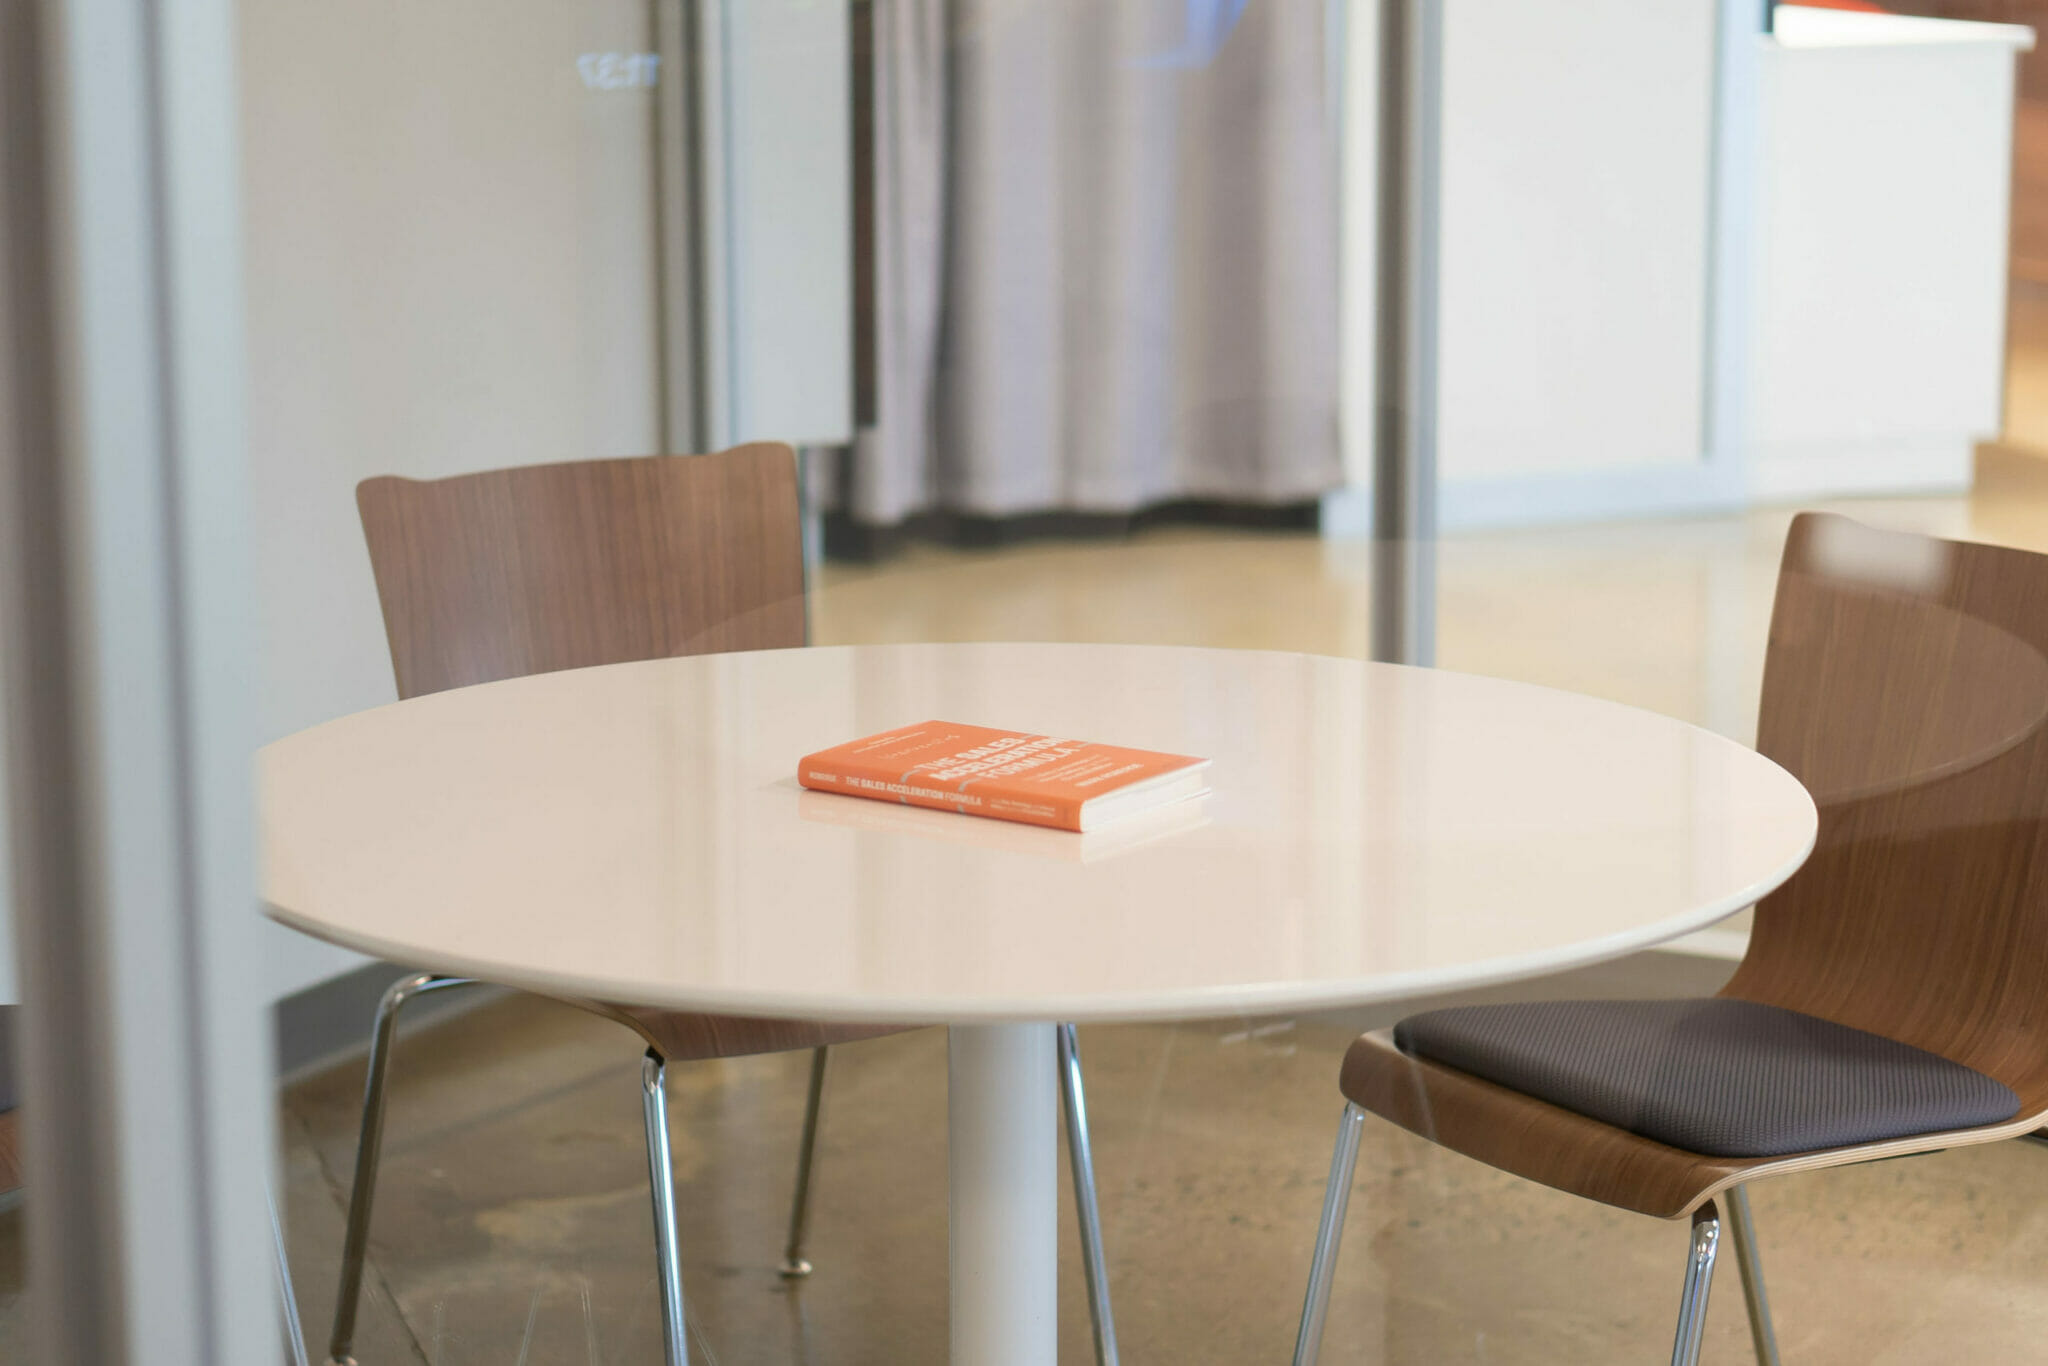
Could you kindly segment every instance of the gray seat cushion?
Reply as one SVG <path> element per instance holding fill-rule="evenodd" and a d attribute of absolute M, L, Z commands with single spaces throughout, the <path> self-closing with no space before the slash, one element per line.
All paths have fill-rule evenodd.
<path fill-rule="evenodd" d="M 1417 1015 L 1396 1025 L 1399 1048 L 1678 1149 L 1719 1157 L 1765 1157 L 1852 1145 L 2006 1121 L 2017 1115 L 2020 1100 L 2010 1088 L 1972 1069 L 1908 1045 L 1797 1012 L 1739 1000 L 1713 998 L 1696 1000 L 1555 1002 L 1450 1008 Z"/>

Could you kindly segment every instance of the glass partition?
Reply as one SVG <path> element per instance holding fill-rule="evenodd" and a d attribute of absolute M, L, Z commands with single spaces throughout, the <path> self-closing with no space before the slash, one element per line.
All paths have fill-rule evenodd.
<path fill-rule="evenodd" d="M 98 469 L 80 452 L 118 448 L 68 388 L 110 362 L 62 340 L 94 301 L 58 292 L 49 338 L 13 319 L 0 398 L 80 508 L 116 489 L 153 500 L 166 584 L 241 533 L 249 559 L 216 617 L 165 588 L 163 657 L 241 677 L 240 738 L 187 727 L 167 743 L 255 812 L 260 900 L 244 990 L 271 1022 L 281 1244 L 310 1358 L 448 1366 L 515 1361 L 1009 1362 L 1279 1359 L 1298 1338 L 1336 1116 L 1358 1161 L 1328 1301 L 1308 1306 L 1330 1361 L 1623 1361 L 1662 1351 L 1681 1300 L 1682 1210 L 1610 1197 L 1632 1149 L 1568 1177 L 1457 1135 L 1473 1093 L 1408 1070 L 1394 1024 L 1435 1007 L 1546 1001 L 1769 1001 L 2000 1076 L 2017 987 L 1969 1039 L 1914 1024 L 1944 990 L 1892 954 L 1824 1001 L 1781 990 L 1752 947 L 1856 955 L 1790 913 L 1829 878 L 1959 979 L 1996 948 L 1897 896 L 1900 885 L 2032 913 L 2018 820 L 2045 694 L 2024 584 L 1994 612 L 1952 568 L 1992 546 L 2048 552 L 2048 413 L 2041 348 L 2048 116 L 2027 4 L 1572 0 L 262 0 L 140 20 L 124 91 L 232 90 L 233 172 L 211 188 L 173 123 L 131 132 L 126 203 L 195 224 L 233 279 L 179 275 L 178 232 L 138 233 L 129 292 L 90 319 L 157 348 L 162 421 L 224 420 L 177 384 L 213 375 L 239 435 Z M 2014 1144 L 1763 1182 L 1725 1237 L 1770 1266 L 1790 1345 L 1819 1359 L 2020 1359 L 2031 1347 L 2032 1220 L 2048 1175 Z M 50 73 L 8 166 L 74 155 L 76 4 L 49 3 L 48 57 L 11 18 L 0 55 Z M 18 724 L 6 776 L 17 843 L 0 920 L 48 900 L 33 728 Z M 29 1339 L 36 1153 L 0 1199 L 0 1358 Z M 0 943 L 0 1187 L 33 1094 L 6 1062 L 42 963 L 27 933 Z M 109 249 L 102 218 L 12 205 L 9 282 Z M 879 734 L 931 743 L 897 768 L 827 776 L 820 753 Z M 1729 1270 L 1705 1329 L 1707 1358 L 1748 1350 Z M 166 672 L 131 665 L 77 688 L 139 705 Z M 133 1084 L 145 1023 L 127 1015 L 97 1059 Z M 1860 860 L 1885 839 L 1917 848 L 1912 874 Z M 193 318 L 241 329 L 225 353 L 178 330 Z M 169 951 L 197 951 L 199 921 L 152 923 Z M 126 543 L 86 515 L 67 554 Z M 12 557 L 10 600 L 53 594 Z M 5 649 L 52 649 L 17 613 Z M 116 619 L 64 598 L 78 631 Z"/>

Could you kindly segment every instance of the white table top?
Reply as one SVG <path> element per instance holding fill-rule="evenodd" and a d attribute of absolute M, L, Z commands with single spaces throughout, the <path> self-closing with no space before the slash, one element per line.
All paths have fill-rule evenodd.
<path fill-rule="evenodd" d="M 270 745 L 261 755 L 265 896 L 275 917 L 316 936 L 397 961 L 557 994 L 733 1013 L 914 1023 L 1228 1015 L 1388 1000 L 1521 977 L 1619 955 L 1690 932 L 1749 905 L 1796 870 L 1816 836 L 1815 806 L 1794 778 L 1748 749 L 1687 724 L 1613 703 L 1502 680 L 1312 656 L 1145 646 L 985 644 L 839 647 L 694 657 L 543 675 L 423 697 L 337 720 Z M 851 738 L 934 717 L 1213 757 L 1212 796 L 1139 825 L 1081 836 L 798 789 L 799 756 Z"/>

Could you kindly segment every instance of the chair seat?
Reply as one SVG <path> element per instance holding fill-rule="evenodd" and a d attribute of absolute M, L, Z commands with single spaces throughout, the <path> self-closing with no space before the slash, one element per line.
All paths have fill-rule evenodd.
<path fill-rule="evenodd" d="M 1689 1000 L 1551 1002 L 1450 1008 L 1413 1016 L 1396 1026 L 1394 1038 L 1400 1049 L 1646 1138 L 1694 1153 L 1728 1157 L 1780 1156 L 1998 1123 L 2016 1116 L 2021 1101 L 2010 1088 L 1971 1068 L 1887 1038 L 1782 1008 L 1727 997 Z"/>
<path fill-rule="evenodd" d="M 573 1002 L 618 1020 L 639 1032 L 668 1062 L 685 1062 L 808 1049 L 850 1043 L 906 1031 L 918 1027 L 895 1024 L 832 1024 L 808 1021 L 716 1015 L 633 1006 L 596 1005 L 585 1002 Z"/>

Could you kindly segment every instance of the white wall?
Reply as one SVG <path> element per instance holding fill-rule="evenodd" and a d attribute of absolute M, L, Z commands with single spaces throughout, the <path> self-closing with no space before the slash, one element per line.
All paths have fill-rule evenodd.
<path fill-rule="evenodd" d="M 853 434 L 850 35 L 845 0 L 828 4 L 723 0 L 727 69 L 723 74 L 724 143 L 729 150 L 721 220 L 727 272 L 724 322 L 730 362 L 724 441 L 773 440 L 799 445 L 850 443 Z"/>
<path fill-rule="evenodd" d="M 1710 226 L 1718 4 L 1713 0 L 1586 0 L 1541 4 L 1523 0 L 1457 0 L 1444 6 L 1439 473 L 1454 507 L 1457 486 L 1492 480 L 1685 466 L 1703 458 L 1706 421 Z M 1343 273 L 1346 465 L 1354 484 L 1369 482 L 1377 0 L 1353 0 L 1346 10 Z"/>
<path fill-rule="evenodd" d="M 549 460 L 650 453 L 659 448 L 652 90 L 586 88 L 580 53 L 651 51 L 650 7 L 642 0 L 267 0 L 241 6 L 251 385 L 250 444 L 256 503 L 265 682 L 261 721 L 266 738 L 394 698 L 386 646 L 352 495 L 357 481 L 384 472 L 426 476 Z M 290 931 L 272 929 L 269 981 L 281 995 L 359 961 Z"/>
<path fill-rule="evenodd" d="M 1445 528 L 1681 513 L 1819 496 L 1967 488 L 1974 444 L 1999 430 L 2014 49 L 2032 43 L 2026 28 L 1783 7 L 1772 40 L 1746 0 L 1450 0 L 1445 7 L 1439 475 Z M 1361 486 L 1370 473 L 1373 0 L 1349 6 L 1344 264 L 1347 473 Z M 1335 535 L 1364 533 L 1367 498 L 1354 489 L 1325 501 L 1325 527 Z"/>
<path fill-rule="evenodd" d="M 673 24 L 683 7 L 628 0 L 266 0 L 241 7 L 252 356 L 251 427 L 267 684 L 261 721 L 267 738 L 393 699 L 388 656 L 352 495 L 357 481 L 381 473 L 431 477 L 536 462 L 654 453 L 663 447 L 664 366 L 687 368 L 663 353 L 662 234 L 682 256 L 689 204 L 674 192 L 661 225 L 662 156 L 677 186 L 686 149 L 660 139 L 658 98 L 699 100 Z M 711 249 L 720 269 L 710 325 L 722 341 L 710 405 L 730 440 L 845 441 L 851 428 L 849 47 L 845 6 L 726 0 L 703 11 L 717 30 L 716 117 L 709 126 Z M 294 933 L 273 932 L 271 987 L 287 993 L 358 961 Z"/>
<path fill-rule="evenodd" d="M 1379 0 L 1346 0 L 1340 11 L 1343 34 L 1340 89 L 1339 254 L 1340 436 L 1344 475 L 1352 489 L 1369 490 L 1373 477 L 1374 385 L 1377 136 L 1378 132 L 1376 80 L 1379 67 Z M 1330 500 L 1332 507 L 1345 496 L 1339 493 Z M 1325 523 L 1333 519 L 1326 507 Z"/>
<path fill-rule="evenodd" d="M 1764 230 L 1759 235 L 1753 353 L 1751 488 L 1759 497 L 1783 499 L 1844 492 L 1964 489 L 1972 482 L 1974 442 L 1996 436 L 2001 423 L 2015 48 L 2031 41 L 2024 28 L 1787 8 L 1779 12 L 1779 41 L 1765 45 L 1761 76 L 1765 138 L 1760 174 Z"/>
<path fill-rule="evenodd" d="M 1441 298 L 1440 475 L 1446 483 L 1497 477 L 1696 462 L 1702 456 L 1716 12 L 1715 0 L 1569 0 L 1453 0 L 1445 5 Z"/>

